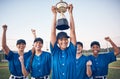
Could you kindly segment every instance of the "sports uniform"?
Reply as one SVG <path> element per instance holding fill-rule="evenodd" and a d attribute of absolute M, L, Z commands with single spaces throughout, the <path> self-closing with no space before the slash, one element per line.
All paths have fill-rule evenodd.
<path fill-rule="evenodd" d="M 16 53 L 12 51 L 10 51 L 8 55 L 5 55 L 5 57 L 8 61 L 9 65 L 9 70 L 11 74 L 10 78 L 8 79 L 27 79 L 23 76 L 21 68 L 21 64 L 19 60 L 19 55 L 16 51 Z M 28 58 L 32 53 L 30 51 L 26 53 L 24 53 L 24 57 L 23 55 L 25 62 L 24 64 L 27 65 L 25 64 Z"/>
<path fill-rule="evenodd" d="M 69 48 L 68 46 L 65 50 L 61 50 L 57 45 L 57 42 L 56 42 L 53 49 L 52 45 L 50 45 L 50 47 L 52 54 L 52 79 L 77 79 L 75 78 L 76 72 L 76 47 L 70 42 Z"/>
<path fill-rule="evenodd" d="M 114 52 L 110 52 L 108 53 L 103 54 L 99 54 L 97 55 L 99 56 L 95 57 L 92 55 L 89 56 L 90 61 L 91 60 L 94 67 L 94 70 L 92 71 L 92 75 L 94 79 L 96 78 L 97 79 L 97 76 L 99 79 L 100 76 L 103 77 L 101 76 L 105 77 L 100 79 L 105 79 L 108 73 L 108 68 L 109 64 L 115 61 L 116 61 L 116 55 L 115 57 Z"/>

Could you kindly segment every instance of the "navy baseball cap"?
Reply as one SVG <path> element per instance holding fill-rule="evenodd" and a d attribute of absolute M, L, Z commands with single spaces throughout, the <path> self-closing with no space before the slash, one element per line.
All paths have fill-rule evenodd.
<path fill-rule="evenodd" d="M 66 32 L 59 32 L 57 35 L 57 41 L 59 39 L 66 38 L 70 38 L 67 34 Z"/>
<path fill-rule="evenodd" d="M 21 39 L 17 40 L 16 46 L 17 45 L 22 43 L 26 45 L 26 43 L 24 39 Z"/>
<path fill-rule="evenodd" d="M 43 39 L 39 37 L 40 38 L 35 38 L 34 43 L 38 41 L 40 41 L 43 45 Z"/>
<path fill-rule="evenodd" d="M 100 45 L 98 41 L 95 41 L 91 42 L 91 46 L 90 44 L 91 48 L 93 45 L 98 45 L 100 48 Z"/>
<path fill-rule="evenodd" d="M 82 46 L 83 48 L 83 44 L 84 43 L 80 42 L 75 43 L 78 45 L 78 44 Z"/>

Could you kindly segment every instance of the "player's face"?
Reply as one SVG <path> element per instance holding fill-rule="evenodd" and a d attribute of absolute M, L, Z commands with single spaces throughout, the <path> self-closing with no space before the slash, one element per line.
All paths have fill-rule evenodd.
<path fill-rule="evenodd" d="M 39 41 L 38 41 L 34 43 L 34 47 L 36 51 L 40 51 L 43 46 L 43 44 Z"/>
<path fill-rule="evenodd" d="M 99 51 L 100 51 L 100 47 L 97 45 L 93 45 L 91 48 L 92 51 L 94 55 L 98 55 Z"/>
<path fill-rule="evenodd" d="M 83 49 L 83 47 L 79 44 L 77 44 L 77 53 L 81 53 Z"/>
<path fill-rule="evenodd" d="M 63 39 L 58 39 L 58 43 L 61 50 L 62 49 L 63 50 L 67 48 L 68 42 L 68 38 L 61 38 Z"/>
<path fill-rule="evenodd" d="M 18 49 L 18 50 L 23 52 L 26 46 L 24 43 L 21 43 L 16 45 Z"/>

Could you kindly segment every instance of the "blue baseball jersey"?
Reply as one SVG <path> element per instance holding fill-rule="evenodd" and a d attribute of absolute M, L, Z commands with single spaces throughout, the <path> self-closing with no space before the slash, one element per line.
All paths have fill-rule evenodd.
<path fill-rule="evenodd" d="M 30 56 L 27 62 L 26 69 L 26 70 L 31 73 L 31 76 L 35 78 L 42 77 L 49 75 L 50 75 L 51 67 L 51 54 L 48 52 L 42 51 L 41 55 L 38 56 L 36 55 L 35 54 L 32 62 L 32 66 L 30 69 L 30 61 L 31 57 Z"/>
<path fill-rule="evenodd" d="M 16 53 L 12 51 L 10 51 L 8 55 L 5 55 L 5 59 L 7 59 L 9 64 L 8 67 L 9 65 L 9 70 L 12 75 L 17 76 L 23 76 L 21 66 L 21 64 L 19 60 L 19 55 L 16 51 Z M 28 58 L 32 55 L 31 50 L 29 51 L 23 54 L 25 55 L 23 56 L 24 58 L 24 63 L 26 66 L 26 62 Z"/>
<path fill-rule="evenodd" d="M 76 79 L 89 79 L 86 73 L 86 64 L 88 60 L 86 56 L 84 55 L 83 55 L 77 59 L 76 60 Z"/>
<path fill-rule="evenodd" d="M 76 46 L 74 46 L 70 41 L 69 48 L 68 46 L 65 50 L 61 50 L 57 45 L 57 41 L 54 46 L 53 48 L 51 43 L 50 46 L 50 47 L 52 55 L 52 79 L 76 79 Z"/>
<path fill-rule="evenodd" d="M 115 61 L 116 61 L 116 55 L 115 57 L 114 52 L 110 52 L 108 53 L 100 54 L 96 57 L 95 57 L 92 55 L 88 56 L 88 57 L 92 62 L 92 64 L 94 68 L 94 70 L 92 70 L 92 74 L 93 78 L 95 76 L 104 76 L 108 74 L 108 69 L 109 63 L 111 63 Z"/>

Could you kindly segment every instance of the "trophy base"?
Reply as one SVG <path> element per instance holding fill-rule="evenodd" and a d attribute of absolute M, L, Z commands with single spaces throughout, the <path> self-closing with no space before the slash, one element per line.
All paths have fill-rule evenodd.
<path fill-rule="evenodd" d="M 64 30 L 69 29 L 68 22 L 66 18 L 61 18 L 63 19 L 58 19 L 56 28 L 59 30 Z"/>

